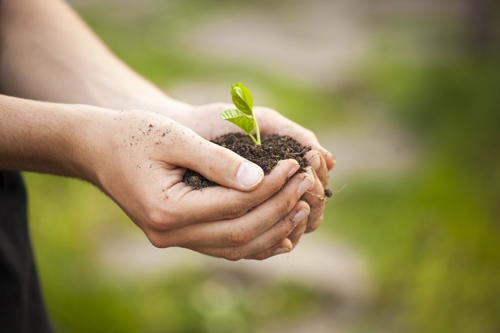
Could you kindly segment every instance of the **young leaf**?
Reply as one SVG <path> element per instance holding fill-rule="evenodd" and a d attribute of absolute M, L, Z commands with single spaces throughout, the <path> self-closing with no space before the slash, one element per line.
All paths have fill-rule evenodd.
<path fill-rule="evenodd" d="M 231 90 L 232 100 L 235 105 L 239 110 L 248 115 L 253 116 L 253 99 L 252 95 L 248 89 L 244 87 L 242 83 L 238 82 L 231 86 Z"/>
<path fill-rule="evenodd" d="M 227 120 L 233 123 L 242 129 L 245 133 L 249 134 L 253 131 L 255 127 L 255 123 L 254 119 L 248 117 L 246 114 L 239 110 L 233 109 L 228 109 L 223 112 L 220 116 L 222 119 Z"/>
<path fill-rule="evenodd" d="M 233 123 L 246 132 L 256 145 L 260 145 L 261 143 L 260 134 L 256 118 L 253 114 L 253 97 L 249 90 L 241 83 L 239 82 L 231 86 L 231 93 L 233 102 L 238 110 L 232 109 L 225 110 L 220 116 L 220 117 Z M 255 139 L 251 133 L 255 128 L 257 140 Z"/>

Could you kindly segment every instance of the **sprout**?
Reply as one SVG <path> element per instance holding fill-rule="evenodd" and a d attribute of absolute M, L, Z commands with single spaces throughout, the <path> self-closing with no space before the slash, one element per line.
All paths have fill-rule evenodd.
<path fill-rule="evenodd" d="M 237 109 L 227 109 L 219 116 L 223 119 L 231 122 L 236 125 L 249 135 L 249 136 L 257 146 L 261 144 L 259 128 L 258 127 L 257 121 L 253 113 L 253 101 L 252 94 L 242 83 L 238 82 L 231 86 L 231 90 L 232 100 Z M 256 140 L 251 133 L 255 129 L 256 133 Z"/>

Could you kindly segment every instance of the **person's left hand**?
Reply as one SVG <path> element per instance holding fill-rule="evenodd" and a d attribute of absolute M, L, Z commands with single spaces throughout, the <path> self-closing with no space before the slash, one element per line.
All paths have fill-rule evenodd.
<path fill-rule="evenodd" d="M 293 233 L 288 236 L 294 246 L 298 243 L 300 236 L 305 232 L 311 232 L 317 229 L 321 224 L 323 220 L 323 213 L 326 201 L 325 197 L 324 190 L 328 185 L 328 171 L 332 169 L 335 165 L 335 159 L 328 151 L 321 146 L 315 134 L 311 131 L 286 118 L 276 111 L 272 109 L 263 107 L 254 107 L 254 113 L 259 125 L 261 135 L 268 135 L 276 133 L 289 135 L 305 146 L 310 146 L 312 150 L 307 153 L 305 157 L 311 167 L 311 171 L 316 181 L 313 189 L 307 192 L 303 197 L 310 206 L 311 210 L 308 218 L 294 229 Z M 232 104 L 218 103 L 214 103 L 200 106 L 192 106 L 186 107 L 186 111 L 176 118 L 179 122 L 195 131 L 201 136 L 209 140 L 213 139 L 220 135 L 232 132 L 242 132 L 238 127 L 231 123 L 222 120 L 219 116 L 223 111 L 230 108 L 235 108 Z"/>

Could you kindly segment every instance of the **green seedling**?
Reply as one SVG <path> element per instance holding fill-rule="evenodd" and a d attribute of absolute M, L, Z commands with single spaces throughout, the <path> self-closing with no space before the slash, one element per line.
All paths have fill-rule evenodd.
<path fill-rule="evenodd" d="M 236 125 L 249 135 L 249 136 L 257 146 L 261 144 L 260 134 L 256 118 L 253 113 L 253 101 L 252 94 L 242 83 L 238 82 L 231 86 L 231 90 L 232 100 L 237 109 L 227 109 L 219 116 L 223 119 L 231 122 Z M 256 135 L 256 140 L 251 132 L 255 129 Z"/>

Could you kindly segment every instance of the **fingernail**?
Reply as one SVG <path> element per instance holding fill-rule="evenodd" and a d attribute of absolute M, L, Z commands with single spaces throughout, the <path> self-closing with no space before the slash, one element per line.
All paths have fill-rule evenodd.
<path fill-rule="evenodd" d="M 329 156 L 333 159 L 333 165 L 329 168 L 329 172 L 336 164 L 336 160 L 335 158 L 328 150 L 324 149 L 325 159 L 328 155 Z"/>
<path fill-rule="evenodd" d="M 306 209 L 303 209 L 296 213 L 293 219 L 293 225 L 295 226 L 300 222 L 304 220 L 310 213 L 310 211 Z"/>
<path fill-rule="evenodd" d="M 290 252 L 290 249 L 283 247 L 285 248 L 279 248 L 274 251 L 275 256 L 276 255 Z"/>
<path fill-rule="evenodd" d="M 263 170 L 258 166 L 254 164 L 243 162 L 238 169 L 236 178 L 241 185 L 249 188 L 254 186 L 260 183 L 264 176 Z"/>
<path fill-rule="evenodd" d="M 320 159 L 319 154 L 315 154 L 309 161 L 308 164 L 316 171 L 318 170 L 321 164 L 321 160 Z"/>
<path fill-rule="evenodd" d="M 315 179 L 312 169 L 309 169 L 307 172 L 313 181 L 311 187 L 310 186 L 309 190 L 312 190 L 314 187 L 316 179 Z"/>
<path fill-rule="evenodd" d="M 293 166 L 290 170 L 287 176 L 288 179 L 292 177 L 297 171 L 300 167 L 301 166 L 297 164 Z"/>
<path fill-rule="evenodd" d="M 312 178 L 309 177 L 311 176 L 305 176 L 301 183 L 300 184 L 298 190 L 298 196 L 300 197 L 315 184 Z"/>

